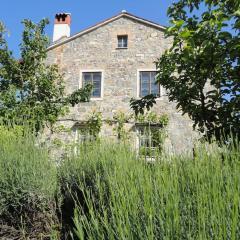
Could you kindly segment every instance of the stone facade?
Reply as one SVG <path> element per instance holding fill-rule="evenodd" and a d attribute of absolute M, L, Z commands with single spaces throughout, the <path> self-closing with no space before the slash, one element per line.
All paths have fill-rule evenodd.
<path fill-rule="evenodd" d="M 64 75 L 67 94 L 82 86 L 82 72 L 101 71 L 103 76 L 102 95 L 100 99 L 93 99 L 87 103 L 81 103 L 70 109 L 70 113 L 62 119 L 60 119 L 60 123 L 72 128 L 76 122 L 86 120 L 93 110 L 101 111 L 105 120 L 113 117 L 114 113 L 121 111 L 129 114 L 132 113 L 129 106 L 129 102 L 132 97 L 139 98 L 139 71 L 147 70 L 155 70 L 155 62 L 171 44 L 171 40 L 164 37 L 164 28 L 159 27 L 135 19 L 126 13 L 122 13 L 119 17 L 106 23 L 101 24 L 92 30 L 85 33 L 69 41 L 63 40 L 63 43 L 57 44 L 49 48 L 48 55 L 48 62 L 57 64 Z M 168 132 L 167 147 L 170 152 L 180 152 L 192 148 L 193 140 L 192 122 L 186 116 L 182 116 L 180 112 L 177 112 L 174 103 L 170 103 L 166 94 L 165 90 L 161 87 L 161 95 L 157 100 L 157 104 L 153 107 L 152 111 L 160 114 L 164 113 L 168 115 L 170 120 L 168 127 Z M 117 35 L 128 35 L 128 48 L 124 49 L 117 48 Z M 100 135 L 114 135 L 112 128 L 105 122 Z M 135 123 L 126 126 L 130 129 Z"/>

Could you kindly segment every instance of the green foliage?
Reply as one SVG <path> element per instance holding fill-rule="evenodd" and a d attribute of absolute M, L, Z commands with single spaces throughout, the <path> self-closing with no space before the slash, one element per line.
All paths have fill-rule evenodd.
<path fill-rule="evenodd" d="M 221 147 L 200 145 L 195 148 L 194 160 L 190 155 L 161 157 L 162 160 L 149 163 L 141 158 L 137 158 L 136 152 L 131 150 L 128 144 L 95 141 L 91 145 L 79 146 L 79 154 L 67 155 L 58 168 L 50 159 L 46 149 L 38 144 L 35 137 L 27 134 L 25 129 L 18 126 L 14 128 L 0 127 L 0 236 L 7 239 L 26 239 L 30 238 L 39 239 L 68 239 L 70 230 L 75 233 L 75 239 L 194 239 L 239 239 L 240 205 L 239 173 L 240 169 L 240 158 L 238 141 L 233 145 Z M 61 206 L 58 210 L 60 225 L 56 217 L 56 208 L 59 202 L 59 186 L 61 186 Z M 9 225 L 9 235 L 6 235 L 5 225 Z M 62 226 L 62 234 L 60 238 L 59 229 L 55 225 Z M 14 231 L 23 228 L 24 233 Z"/>
<path fill-rule="evenodd" d="M 63 125 L 58 125 L 60 126 L 54 126 L 52 130 L 54 133 L 59 133 L 64 132 L 71 133 L 72 129 L 71 131 L 71 128 L 69 128 Z"/>
<path fill-rule="evenodd" d="M 154 112 L 148 111 L 150 112 L 148 112 L 144 114 L 140 114 L 136 116 L 135 115 L 135 119 L 137 123 L 154 124 L 158 124 L 162 126 L 162 127 L 166 127 L 168 125 L 169 119 L 167 114 L 158 115 Z"/>
<path fill-rule="evenodd" d="M 90 94 L 92 90 L 92 85 L 88 84 L 83 88 L 79 89 L 74 92 L 69 96 L 67 97 L 66 102 L 72 104 L 70 105 L 75 106 L 77 103 L 82 102 L 90 101 Z"/>
<path fill-rule="evenodd" d="M 144 111 L 147 109 L 148 112 L 155 103 L 156 105 L 156 96 L 152 94 L 150 94 L 140 99 L 136 99 L 132 98 L 130 101 L 130 106 L 131 108 L 134 112 L 136 116 L 139 114 L 144 114 Z"/>
<path fill-rule="evenodd" d="M 124 112 L 118 112 L 114 114 L 113 119 L 115 121 L 116 125 L 116 127 L 114 127 L 114 131 L 116 131 L 118 138 L 119 139 L 127 139 L 128 135 L 128 132 L 125 130 L 124 125 L 124 124 L 130 120 L 131 116 L 126 115 Z"/>
<path fill-rule="evenodd" d="M 67 213 L 71 212 L 70 218 L 74 217 L 74 211 L 75 207 L 79 204 L 88 212 L 88 203 L 85 199 L 85 187 L 85 183 L 87 183 L 87 187 L 92 193 L 95 198 L 95 202 L 94 203 L 96 207 L 100 207 L 103 202 L 99 199 L 103 199 L 107 200 L 109 198 L 108 183 L 107 179 L 108 171 L 114 172 L 114 169 L 116 169 L 116 164 L 120 163 L 121 160 L 125 162 L 126 159 L 136 159 L 136 154 L 130 151 L 126 145 L 119 144 L 117 145 L 107 144 L 104 142 L 98 143 L 100 142 L 94 142 L 90 145 L 87 145 L 87 149 L 83 149 L 83 146 L 79 146 L 79 155 L 73 155 L 63 161 L 60 170 L 60 178 L 64 199 L 66 199 L 64 209 L 66 209 Z M 103 188 L 98 189 L 98 184 L 99 180 L 102 184 Z M 104 204 L 108 203 L 105 200 Z"/>
<path fill-rule="evenodd" d="M 51 125 L 56 122 L 59 116 L 66 113 L 69 105 L 73 106 L 81 101 L 88 101 L 92 86 L 87 86 L 83 89 L 77 90 L 70 95 L 65 97 L 63 76 L 60 74 L 57 65 L 47 65 L 47 49 L 49 42 L 44 30 L 44 29 L 49 20 L 44 19 L 37 24 L 35 24 L 29 20 L 23 20 L 24 28 L 22 36 L 22 42 L 20 45 L 20 49 L 21 59 L 15 59 L 12 53 L 8 48 L 5 38 L 6 32 L 4 29 L 3 24 L 0 24 L 0 117 L 5 121 L 9 121 L 9 119 L 13 119 L 20 124 L 27 121 L 33 124 L 37 130 L 38 130 L 46 124 L 48 123 Z"/>
<path fill-rule="evenodd" d="M 139 155 L 145 157 L 145 158 L 152 157 L 156 159 L 154 160 L 158 160 L 161 159 L 161 155 L 163 154 L 164 146 L 165 141 L 168 135 L 165 127 L 158 127 L 149 125 L 148 127 L 147 125 L 143 128 L 143 132 L 142 133 L 145 139 L 148 139 L 148 143 L 147 146 L 141 146 L 139 149 Z"/>
<path fill-rule="evenodd" d="M 30 234 L 37 239 L 46 236 L 51 233 L 54 225 L 58 223 L 56 215 L 56 204 L 55 200 L 58 195 L 57 170 L 55 164 L 50 160 L 46 149 L 38 147 L 34 136 L 29 134 L 22 128 L 18 126 L 13 128 L 8 128 L 1 126 L 0 129 L 0 209 L 0 231 L 2 224 L 12 226 L 17 230 L 24 228 L 26 235 Z"/>
<path fill-rule="evenodd" d="M 240 196 L 239 183 L 240 179 L 239 172 L 239 148 L 231 149 L 220 149 L 215 146 L 212 150 L 204 146 L 197 147 L 194 161 L 188 156 L 167 158 L 160 162 L 150 163 L 136 160 L 133 152 L 120 144 L 112 145 L 99 145 L 88 150 L 86 155 L 65 161 L 62 171 L 64 177 L 63 181 L 67 186 L 71 186 L 71 197 L 78 191 L 81 197 L 75 202 L 76 208 L 74 212 L 75 233 L 78 239 L 210 239 L 236 239 L 240 238 L 239 225 L 240 216 L 239 211 Z"/>
<path fill-rule="evenodd" d="M 158 115 L 156 113 L 152 112 L 148 112 L 148 113 L 135 116 L 136 124 L 139 125 L 139 129 L 141 129 L 140 138 L 144 137 L 145 141 L 147 141 L 147 146 L 141 146 L 139 150 L 139 155 L 142 156 L 147 157 L 151 156 L 157 158 L 159 158 L 163 152 L 163 149 L 164 143 L 167 137 L 167 132 L 166 128 L 168 124 L 169 120 L 168 116 L 166 114 Z"/>
<path fill-rule="evenodd" d="M 168 115 L 164 114 L 160 115 L 155 114 L 157 113 L 151 112 L 149 110 L 149 112 L 135 116 L 135 121 L 139 128 L 139 131 L 141 128 L 140 138 L 144 137 L 146 142 L 148 146 L 144 146 L 140 147 L 139 152 L 140 157 L 142 155 L 146 157 L 152 156 L 158 158 L 163 153 L 163 149 L 164 143 L 167 137 L 167 132 L 166 128 L 168 124 L 169 120 Z"/>
<path fill-rule="evenodd" d="M 240 16 L 239 14 L 240 4 L 239 0 L 232 0 L 228 1 L 222 0 L 218 1 L 200 0 L 180 0 L 172 5 L 168 11 L 168 15 L 171 19 L 171 26 L 167 29 L 166 36 L 173 40 L 172 47 L 162 55 L 157 64 L 158 73 L 157 77 L 157 81 L 167 90 L 170 101 L 177 101 L 177 108 L 182 110 L 184 114 L 188 114 L 194 122 L 194 127 L 210 138 L 213 136 L 220 140 L 222 134 L 226 136 L 232 132 L 233 135 L 240 135 L 240 83 L 239 79 L 240 63 Z M 199 6 L 204 10 L 202 13 Z"/>
<path fill-rule="evenodd" d="M 89 139 L 94 139 L 94 140 L 98 139 L 100 131 L 101 131 L 102 123 L 102 114 L 101 112 L 93 111 L 91 115 L 88 118 L 86 122 L 80 124 L 81 127 L 78 129 L 79 133 L 84 135 L 88 135 L 92 138 Z"/>
<path fill-rule="evenodd" d="M 94 137 L 96 139 L 97 139 L 99 134 L 101 130 L 102 124 L 102 116 L 101 112 L 98 112 L 94 111 L 89 117 L 86 123 L 86 129 L 90 135 Z"/>

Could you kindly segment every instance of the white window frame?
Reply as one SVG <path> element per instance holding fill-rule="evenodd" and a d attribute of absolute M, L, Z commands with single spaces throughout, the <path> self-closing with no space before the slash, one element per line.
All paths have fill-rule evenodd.
<path fill-rule="evenodd" d="M 135 145 L 136 143 L 135 148 L 138 156 L 140 156 L 140 143 L 141 139 L 140 141 L 141 136 L 141 132 L 140 128 L 142 127 L 136 127 L 136 132 L 135 130 L 136 136 L 136 140 Z M 145 158 L 146 156 L 146 161 L 153 162 L 157 161 L 156 160 L 155 156 L 147 156 L 146 154 Z M 155 147 L 152 147 L 153 150 Z"/>
<path fill-rule="evenodd" d="M 80 70 L 80 74 L 79 89 L 82 88 L 83 88 L 83 73 L 90 73 L 101 72 L 102 76 L 101 81 L 101 96 L 99 97 L 91 97 L 90 100 L 92 101 L 96 101 L 103 100 L 104 94 L 104 70 L 100 69 L 82 69 L 84 70 Z"/>
<path fill-rule="evenodd" d="M 84 144 L 85 141 L 78 141 L 80 140 L 79 137 L 81 134 L 79 133 L 79 129 L 83 129 L 86 127 L 83 125 L 81 126 L 75 127 L 73 131 L 74 135 L 74 144 L 75 142 L 74 151 L 73 149 L 75 156 L 78 152 L 78 146 L 76 145 Z"/>
<path fill-rule="evenodd" d="M 83 126 L 76 127 L 74 130 L 74 136 L 75 134 L 74 139 L 75 143 L 84 143 L 84 141 L 78 141 L 80 140 L 79 137 L 81 134 L 80 133 L 80 129 L 84 129 L 85 128 L 84 124 Z M 83 135 L 87 136 L 87 134 L 82 134 L 83 137 Z M 90 134 L 89 136 L 91 136 Z"/>
<path fill-rule="evenodd" d="M 128 47 L 128 35 L 126 34 L 120 34 L 118 35 L 117 36 L 117 49 L 127 49 Z M 121 46 L 123 47 L 120 46 L 119 48 L 119 38 L 121 37 L 123 37 L 121 38 L 126 37 L 127 41 L 127 46 L 125 47 Z M 121 43 L 123 44 L 123 38 Z"/>
<path fill-rule="evenodd" d="M 140 73 L 143 72 L 155 72 L 157 71 L 155 67 L 155 70 L 154 68 L 152 69 L 137 69 L 137 91 L 136 95 L 139 100 L 141 98 L 140 93 Z M 163 95 L 163 92 L 161 84 L 159 87 L 160 89 L 160 93 L 159 91 L 160 96 L 156 98 L 156 100 L 160 100 Z"/>

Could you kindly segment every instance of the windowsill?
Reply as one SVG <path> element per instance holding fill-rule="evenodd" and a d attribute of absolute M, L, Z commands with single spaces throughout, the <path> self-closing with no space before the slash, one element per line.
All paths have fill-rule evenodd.
<path fill-rule="evenodd" d="M 104 99 L 101 97 L 99 98 L 90 98 L 90 101 L 100 101 Z"/>
<path fill-rule="evenodd" d="M 161 95 L 160 97 L 158 97 L 154 100 L 159 101 L 163 99 Z"/>
<path fill-rule="evenodd" d="M 116 50 L 127 49 L 129 48 L 127 47 L 117 47 Z"/>

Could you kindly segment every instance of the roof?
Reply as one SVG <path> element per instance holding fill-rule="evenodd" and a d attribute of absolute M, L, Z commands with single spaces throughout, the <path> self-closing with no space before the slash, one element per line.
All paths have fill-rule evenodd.
<path fill-rule="evenodd" d="M 99 28 L 118 19 L 123 17 L 140 22 L 140 23 L 145 24 L 163 31 L 167 28 L 163 26 L 151 21 L 145 19 L 134 15 L 123 10 L 121 13 L 96 24 L 88 28 L 77 33 L 70 37 L 59 42 L 53 43 L 50 47 L 49 45 L 48 50 L 54 49 L 55 48 L 59 46 L 69 42 L 81 36 Z"/>

